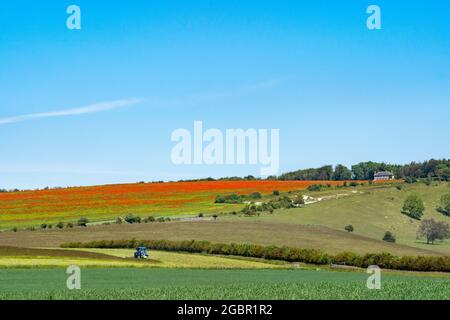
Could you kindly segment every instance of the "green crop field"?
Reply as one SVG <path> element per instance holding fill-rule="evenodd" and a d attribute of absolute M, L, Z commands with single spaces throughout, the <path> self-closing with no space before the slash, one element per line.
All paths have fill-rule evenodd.
<path fill-rule="evenodd" d="M 0 247 L 0 269 L 23 268 L 47 268 L 66 267 L 70 265 L 77 265 L 81 267 L 90 267 L 113 268 L 120 267 L 149 268 L 197 268 L 208 269 L 212 268 L 217 269 L 261 269 L 292 268 L 292 265 L 283 262 L 269 261 L 261 259 L 243 259 L 236 257 L 225 257 L 209 255 L 155 251 L 151 251 L 151 259 L 147 260 L 135 260 L 133 257 L 134 250 L 126 249 L 79 249 L 75 250 L 59 249 L 30 249 L 22 248 Z"/>
<path fill-rule="evenodd" d="M 81 290 L 70 291 L 65 287 L 67 276 L 64 269 L 22 269 L 0 270 L 0 299 L 450 299 L 450 283 L 447 278 L 397 275 L 382 275 L 381 290 L 369 290 L 366 286 L 367 274 L 354 272 L 338 272 L 303 270 L 239 270 L 147 269 L 127 268 L 125 269 L 82 269 L 81 278 Z"/>

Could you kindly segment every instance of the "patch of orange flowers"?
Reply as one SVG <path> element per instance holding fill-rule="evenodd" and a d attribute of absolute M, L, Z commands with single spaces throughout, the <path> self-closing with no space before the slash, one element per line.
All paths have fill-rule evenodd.
<path fill-rule="evenodd" d="M 287 181 L 251 180 L 249 181 L 209 181 L 187 182 L 151 183 L 122 184 L 86 187 L 74 187 L 70 188 L 8 193 L 0 193 L 0 221 L 4 217 L 13 215 L 17 219 L 20 214 L 37 216 L 42 215 L 50 215 L 54 213 L 74 215 L 93 210 L 97 212 L 117 212 L 135 208 L 149 212 L 157 211 L 164 215 L 164 211 L 173 208 L 179 208 L 181 214 L 183 207 L 199 204 L 208 204 L 214 205 L 212 201 L 216 195 L 233 193 L 246 194 L 257 192 L 268 194 L 275 190 L 283 191 L 300 190 L 314 184 L 342 185 L 344 181 Z"/>

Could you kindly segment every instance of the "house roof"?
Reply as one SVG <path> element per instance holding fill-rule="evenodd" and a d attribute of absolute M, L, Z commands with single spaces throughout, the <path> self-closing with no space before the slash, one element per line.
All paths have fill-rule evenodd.
<path fill-rule="evenodd" d="M 378 172 L 373 175 L 376 176 L 384 176 L 388 175 L 391 176 L 394 174 L 392 172 L 386 171 L 381 171 L 383 172 Z"/>

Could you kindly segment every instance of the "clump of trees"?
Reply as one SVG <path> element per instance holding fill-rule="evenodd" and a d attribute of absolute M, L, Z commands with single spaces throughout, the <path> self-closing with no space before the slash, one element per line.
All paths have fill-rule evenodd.
<path fill-rule="evenodd" d="M 427 219 L 422 221 L 417 232 L 417 238 L 425 238 L 428 244 L 433 244 L 437 240 L 442 240 L 446 239 L 450 237 L 449 225 L 442 221 L 436 221 L 433 219 Z"/>
<path fill-rule="evenodd" d="M 77 225 L 79 226 L 86 227 L 89 221 L 87 218 L 81 217 L 83 218 L 81 218 L 77 221 Z"/>
<path fill-rule="evenodd" d="M 246 200 L 255 200 L 260 199 L 262 198 L 262 194 L 258 192 L 255 192 L 248 195 L 239 195 L 235 193 L 234 193 L 227 195 L 220 195 L 216 196 L 215 203 L 219 203 L 238 204 L 243 202 Z"/>
<path fill-rule="evenodd" d="M 319 191 L 330 188 L 332 186 L 328 184 L 313 184 L 307 187 L 308 192 L 309 191 L 314 192 Z"/>
<path fill-rule="evenodd" d="M 445 215 L 450 216 L 450 193 L 443 195 L 440 200 L 440 206 L 437 210 Z"/>
<path fill-rule="evenodd" d="M 319 168 L 312 168 L 293 171 L 282 174 L 276 179 L 281 180 L 348 180 L 352 179 L 357 180 L 373 180 L 375 173 L 381 171 L 390 171 L 399 179 L 404 179 L 411 184 L 419 179 L 433 179 L 450 181 L 450 159 L 446 159 L 438 160 L 432 159 L 424 162 L 413 162 L 403 165 L 382 163 L 370 161 L 366 162 L 361 162 L 351 166 L 351 169 L 343 165 L 339 164 L 333 169 L 333 165 L 326 165 Z"/>
<path fill-rule="evenodd" d="M 422 216 L 425 209 L 424 203 L 423 202 L 421 198 L 417 194 L 413 194 L 408 196 L 404 202 L 403 208 L 402 209 L 402 213 L 414 219 L 420 220 Z"/>
<path fill-rule="evenodd" d="M 139 216 L 135 216 L 132 214 L 128 214 L 125 218 L 124 220 L 128 223 L 132 224 L 135 223 L 141 223 L 141 218 Z"/>

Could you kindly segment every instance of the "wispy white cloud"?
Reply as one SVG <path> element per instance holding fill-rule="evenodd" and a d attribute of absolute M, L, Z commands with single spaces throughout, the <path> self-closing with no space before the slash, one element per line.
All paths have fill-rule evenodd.
<path fill-rule="evenodd" d="M 145 99 L 146 102 L 155 106 L 171 108 L 182 105 L 195 104 L 210 103 L 221 100 L 237 98 L 273 88 L 283 83 L 283 79 L 276 78 L 249 85 L 242 86 L 226 91 L 200 93 L 178 98 L 173 98 L 167 99 L 156 97 Z M 137 104 L 144 101 L 143 99 L 132 98 L 128 99 L 101 102 L 77 108 L 48 112 L 29 114 L 0 118 L 0 125 L 14 123 L 42 118 L 55 117 L 72 116 L 91 113 L 100 112 L 126 107 Z"/>
<path fill-rule="evenodd" d="M 71 116 L 92 113 L 106 111 L 130 106 L 141 102 L 144 100 L 135 98 L 127 99 L 102 102 L 84 106 L 78 108 L 68 109 L 50 112 L 29 114 L 10 117 L 0 118 L 0 125 L 42 118 L 54 117 Z"/>

